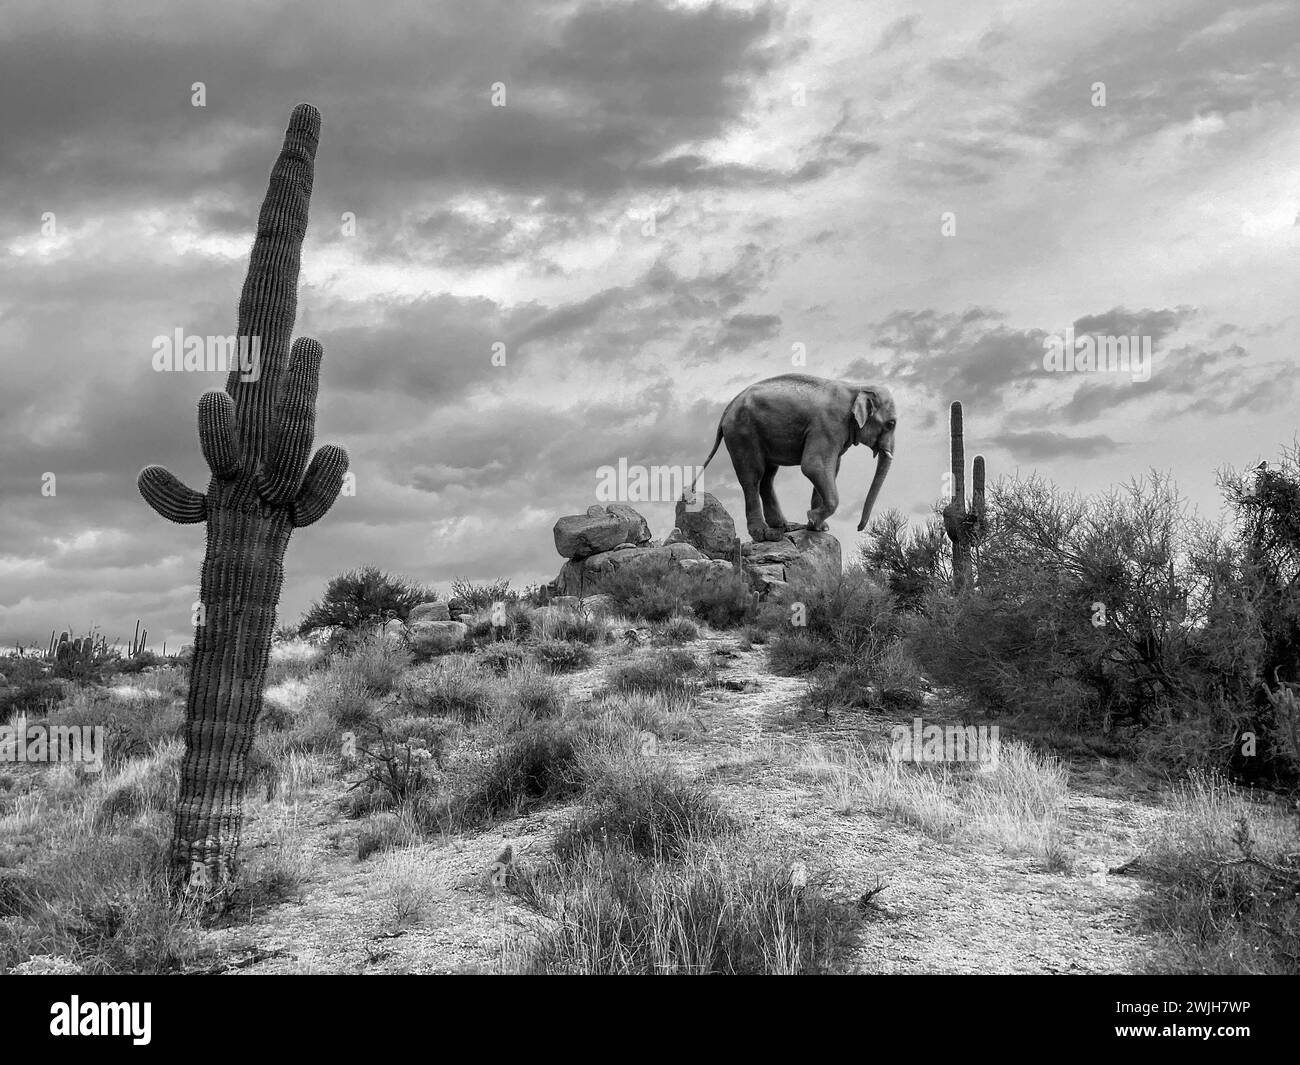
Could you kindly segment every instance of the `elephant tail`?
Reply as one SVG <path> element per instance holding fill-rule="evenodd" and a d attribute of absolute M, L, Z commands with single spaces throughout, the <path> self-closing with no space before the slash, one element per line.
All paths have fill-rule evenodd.
<path fill-rule="evenodd" d="M 691 493 L 693 494 L 700 475 L 702 475 L 703 471 L 709 464 L 716 453 L 723 439 L 723 435 L 722 420 L 720 419 L 713 447 L 702 466 L 700 466 L 695 478 L 692 481 L 690 489 Z"/>

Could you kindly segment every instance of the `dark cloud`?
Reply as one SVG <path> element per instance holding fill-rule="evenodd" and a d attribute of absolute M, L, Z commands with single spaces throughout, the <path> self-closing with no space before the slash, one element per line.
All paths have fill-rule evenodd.
<path fill-rule="evenodd" d="M 895 48 L 907 45 L 916 39 L 916 27 L 918 23 L 916 16 L 908 15 L 899 18 L 888 25 L 882 33 L 875 49 L 876 53 L 883 53 Z"/>
<path fill-rule="evenodd" d="M 990 437 L 991 443 L 1008 451 L 1013 458 L 1028 462 L 1070 458 L 1087 459 L 1100 455 L 1113 454 L 1123 446 L 1107 435 L 1074 436 L 1046 430 L 1007 432 Z"/>

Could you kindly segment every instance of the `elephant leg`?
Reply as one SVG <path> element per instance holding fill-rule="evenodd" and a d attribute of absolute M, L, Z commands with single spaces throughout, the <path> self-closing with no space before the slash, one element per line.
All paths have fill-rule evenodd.
<path fill-rule="evenodd" d="M 751 462 L 744 455 L 739 461 L 733 453 L 733 466 L 745 498 L 746 524 L 747 530 L 754 541 L 773 541 L 783 539 L 785 532 L 784 528 L 774 528 L 768 525 L 764 516 L 763 498 L 760 485 L 767 473 L 766 463 Z"/>
<path fill-rule="evenodd" d="M 809 511 L 807 529 L 815 531 L 827 531 L 827 520 L 837 509 L 839 500 L 835 477 L 829 464 L 813 459 L 805 459 L 800 469 L 814 485 L 813 504 Z"/>
<path fill-rule="evenodd" d="M 780 530 L 784 533 L 792 527 L 784 517 L 774 492 L 774 478 L 779 468 L 773 465 L 768 466 L 760 482 L 760 497 L 767 528 Z"/>

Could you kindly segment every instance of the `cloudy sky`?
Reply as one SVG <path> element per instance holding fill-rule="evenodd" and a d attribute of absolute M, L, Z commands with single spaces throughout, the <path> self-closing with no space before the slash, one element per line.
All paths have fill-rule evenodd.
<path fill-rule="evenodd" d="M 1215 470 L 1268 458 L 1293 439 L 1300 150 L 1300 5 L 1169 0 L 633 2 L 518 0 L 216 4 L 152 0 L 120 4 L 6 0 L 0 36 L 0 644 L 46 639 L 51 628 L 98 626 L 112 639 L 143 618 L 154 640 L 188 640 L 203 526 L 168 526 L 137 495 L 138 469 L 157 461 L 200 489 L 208 479 L 194 431 L 194 402 L 225 375 L 154 372 L 153 337 L 231 333 L 258 207 L 292 105 L 308 99 L 324 114 L 296 330 L 324 343 L 317 439 L 349 449 L 357 492 L 289 544 L 281 618 L 294 621 L 334 573 L 370 562 L 444 588 L 454 576 L 545 582 L 559 569 L 550 526 L 593 502 L 598 466 L 702 463 L 725 402 L 747 383 L 791 370 L 888 384 L 900 404 L 897 459 L 879 506 L 925 516 L 947 469 L 946 405 L 964 401 L 968 447 L 986 454 L 991 477 L 1036 471 L 1071 489 L 1096 490 L 1152 468 L 1170 471 L 1203 514 L 1216 515 Z M 1151 337 L 1152 376 L 1045 373 L 1044 339 L 1072 327 L 1079 333 Z M 867 451 L 846 455 L 834 530 L 849 548 L 872 466 Z M 735 477 L 721 452 L 705 481 L 744 523 Z M 792 469 L 776 480 L 787 514 L 803 514 L 810 486 Z M 658 537 L 672 526 L 667 503 L 642 507 Z"/>

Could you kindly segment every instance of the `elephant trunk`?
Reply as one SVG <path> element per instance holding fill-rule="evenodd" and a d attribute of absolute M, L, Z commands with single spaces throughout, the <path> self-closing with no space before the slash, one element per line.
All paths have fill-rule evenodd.
<path fill-rule="evenodd" d="M 892 452 L 881 450 L 877 457 L 876 470 L 865 501 L 857 531 L 863 531 L 870 520 L 874 505 L 888 473 L 892 463 Z"/>

